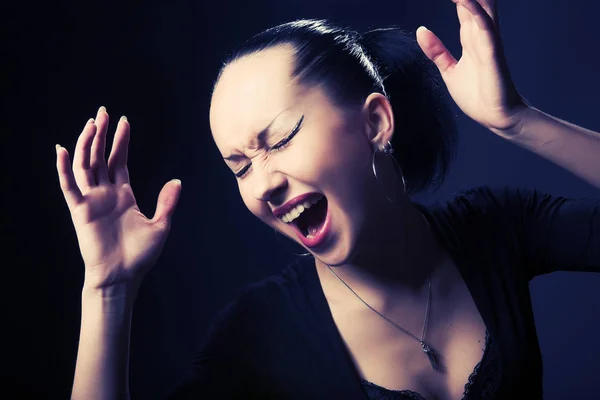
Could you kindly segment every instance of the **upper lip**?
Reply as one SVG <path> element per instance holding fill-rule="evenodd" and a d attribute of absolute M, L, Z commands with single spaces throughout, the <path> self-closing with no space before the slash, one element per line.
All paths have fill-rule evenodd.
<path fill-rule="evenodd" d="M 311 200 L 313 198 L 317 196 L 322 196 L 322 194 L 314 192 L 306 193 L 298 196 L 288 201 L 281 206 L 276 208 L 272 211 L 276 218 L 280 218 L 289 212 L 299 204 L 307 200 Z"/>

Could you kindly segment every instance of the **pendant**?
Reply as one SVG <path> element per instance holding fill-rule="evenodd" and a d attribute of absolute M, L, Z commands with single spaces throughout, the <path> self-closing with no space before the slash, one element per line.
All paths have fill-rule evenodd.
<path fill-rule="evenodd" d="M 425 343 L 425 342 L 421 341 L 420 343 L 424 353 L 428 356 L 431 365 L 433 370 L 438 370 L 438 366 L 434 351 L 433 350 L 430 346 Z"/>

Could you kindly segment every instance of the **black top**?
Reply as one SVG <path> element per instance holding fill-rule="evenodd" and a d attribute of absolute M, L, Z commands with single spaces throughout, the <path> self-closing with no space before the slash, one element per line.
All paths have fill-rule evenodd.
<path fill-rule="evenodd" d="M 530 299 L 529 282 L 534 276 L 559 270 L 574 271 L 600 271 L 600 200 L 591 198 L 573 199 L 552 196 L 533 190 L 505 187 L 494 189 L 480 187 L 459 194 L 451 201 L 426 207 L 418 205 L 454 261 L 487 327 L 486 349 L 482 361 L 465 385 L 465 399 L 542 398 L 542 363 Z M 423 399 L 418 393 L 407 391 L 390 391 L 361 380 L 333 320 L 311 256 L 300 258 L 278 274 L 247 286 L 236 300 L 220 311 L 210 328 L 189 372 L 169 395 L 168 399 L 233 398 L 290 399 Z"/>
<path fill-rule="evenodd" d="M 485 400 L 495 398 L 495 394 L 500 380 L 498 372 L 499 361 L 496 357 L 496 349 L 492 344 L 491 337 L 486 329 L 485 344 L 485 349 L 481 360 L 475 367 L 464 386 L 464 390 L 462 399 L 472 399 Z M 380 386 L 361 378 L 362 385 L 369 400 L 422 400 L 426 399 L 420 393 L 409 390 L 391 390 Z"/>

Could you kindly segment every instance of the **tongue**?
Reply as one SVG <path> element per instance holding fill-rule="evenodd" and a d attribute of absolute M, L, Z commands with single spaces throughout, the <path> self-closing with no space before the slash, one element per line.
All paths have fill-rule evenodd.
<path fill-rule="evenodd" d="M 316 225 L 312 226 L 312 225 L 308 227 L 308 236 L 312 237 L 316 236 L 317 233 L 320 226 L 321 225 Z"/>
<path fill-rule="evenodd" d="M 327 203 L 324 198 L 312 206 L 309 210 L 305 211 L 306 216 L 304 220 L 305 225 L 309 235 L 314 237 L 317 233 L 322 226 L 325 220 L 327 207 Z"/>

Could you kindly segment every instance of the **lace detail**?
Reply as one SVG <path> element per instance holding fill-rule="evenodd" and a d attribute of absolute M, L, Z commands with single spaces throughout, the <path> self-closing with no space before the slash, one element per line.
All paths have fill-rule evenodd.
<path fill-rule="evenodd" d="M 486 329 L 485 340 L 485 349 L 481 360 L 475 367 L 465 384 L 462 400 L 467 400 L 470 398 L 481 400 L 490 400 L 494 399 L 498 384 L 498 371 L 495 353 L 495 346 L 492 346 L 492 341 L 488 331 Z M 421 394 L 410 390 L 393 390 L 385 388 L 361 378 L 362 386 L 370 400 L 426 400 Z"/>
<path fill-rule="evenodd" d="M 382 387 L 364 379 L 361 379 L 361 381 L 363 388 L 367 394 L 368 398 L 372 400 L 426 400 L 423 396 L 416 392 L 409 390 L 393 390 Z"/>
<path fill-rule="evenodd" d="M 469 380 L 465 386 L 465 390 L 463 395 L 463 399 L 467 399 L 467 396 L 471 394 L 478 399 L 485 400 L 490 400 L 495 398 L 495 394 L 497 390 L 499 382 L 499 374 L 498 365 L 496 357 L 496 347 L 491 345 L 492 343 L 491 338 L 488 331 L 486 329 L 486 347 L 482 359 L 469 378 Z"/>
<path fill-rule="evenodd" d="M 487 361 L 487 357 L 489 353 L 489 349 L 490 339 L 488 331 L 486 329 L 485 336 L 485 346 L 484 353 L 481 360 L 477 364 L 474 369 L 472 373 L 469 375 L 468 380 L 464 387 L 463 397 L 461 398 L 465 399 L 469 393 L 469 392 L 473 387 L 475 383 L 475 379 L 479 373 L 482 365 Z"/>

